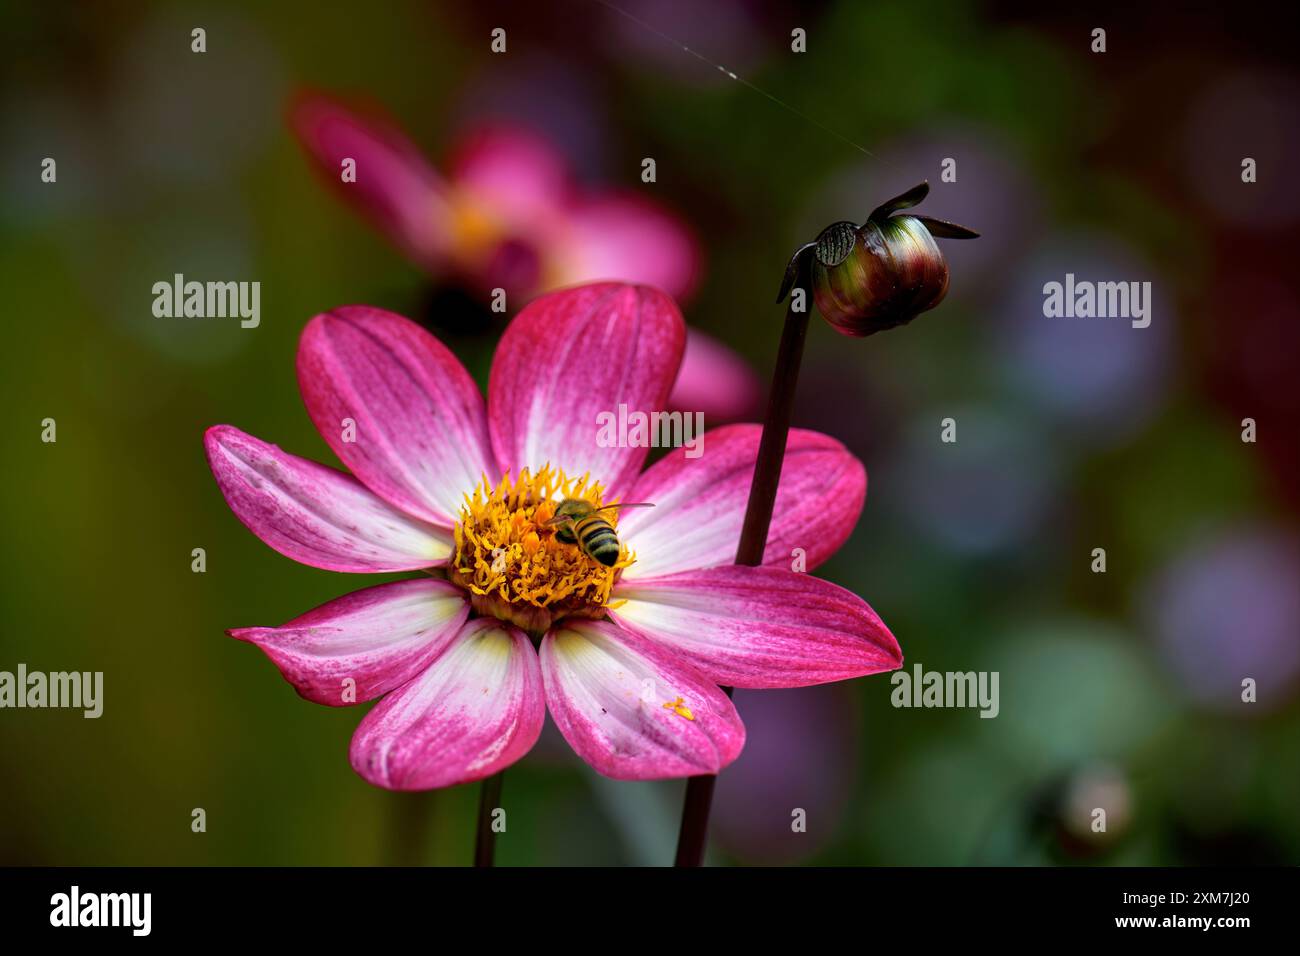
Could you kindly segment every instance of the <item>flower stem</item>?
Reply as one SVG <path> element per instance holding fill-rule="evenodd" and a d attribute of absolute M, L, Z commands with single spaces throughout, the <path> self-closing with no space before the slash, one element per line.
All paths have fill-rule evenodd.
<path fill-rule="evenodd" d="M 499 809 L 505 771 L 503 770 L 484 780 L 481 785 L 474 862 L 475 867 L 490 867 L 494 866 L 495 832 L 492 827 L 494 810 Z"/>
<path fill-rule="evenodd" d="M 757 566 L 762 564 L 786 448 L 798 378 L 811 311 L 811 296 L 807 293 L 802 297 L 792 293 L 786 314 L 750 492 L 735 561 L 736 565 Z M 795 289 L 808 289 L 806 256 L 805 257 Z M 795 311 L 796 298 L 803 298 L 804 309 Z"/>
<path fill-rule="evenodd" d="M 786 447 L 798 377 L 811 310 L 811 297 L 808 255 L 798 255 L 798 277 L 794 284 L 796 290 L 803 289 L 803 295 L 792 292 L 787 309 L 748 501 L 735 561 L 736 565 L 757 566 L 762 564 Z M 688 778 L 675 864 L 679 867 L 697 867 L 702 865 L 707 839 L 707 827 L 717 775 L 702 775 Z M 733 688 L 723 687 L 728 696 L 732 696 Z M 804 307 L 796 311 L 796 299 Z"/>

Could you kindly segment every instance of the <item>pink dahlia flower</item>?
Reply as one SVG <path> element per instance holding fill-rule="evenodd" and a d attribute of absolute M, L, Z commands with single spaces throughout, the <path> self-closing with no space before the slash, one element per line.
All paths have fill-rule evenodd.
<path fill-rule="evenodd" d="M 732 565 L 759 441 L 758 425 L 730 425 L 708 431 L 697 459 L 678 449 L 643 471 L 646 449 L 598 441 L 597 414 L 619 407 L 660 410 L 682 359 L 685 325 L 672 299 L 647 287 L 608 283 L 551 293 L 526 306 L 506 330 L 494 359 L 486 405 L 467 371 L 433 335 L 398 315 L 358 305 L 315 316 L 302 335 L 296 365 L 308 414 L 352 475 L 291 455 L 225 424 L 208 429 L 205 440 L 209 463 L 228 505 L 248 528 L 279 552 L 309 566 L 348 572 L 427 571 L 426 575 L 349 593 L 279 627 L 242 628 L 230 635 L 260 646 L 304 698 L 334 706 L 382 698 L 360 723 L 350 747 L 351 764 L 367 781 L 391 789 L 429 789 L 485 778 L 521 758 L 537 740 L 547 708 L 567 742 L 597 771 L 619 779 L 651 779 L 717 772 L 739 755 L 746 731 L 720 684 L 757 688 L 804 686 L 895 669 L 902 659 L 894 638 L 864 600 L 830 582 L 787 569 L 796 548 L 812 568 L 832 554 L 850 534 L 865 500 L 866 470 L 839 442 L 817 433 L 792 430 L 763 568 Z M 654 503 L 612 518 L 620 543 L 618 560 L 608 568 L 559 538 L 550 519 L 563 498 Z"/>
<path fill-rule="evenodd" d="M 613 280 L 652 285 L 681 300 L 695 288 L 701 274 L 701 253 L 687 226 L 678 217 L 636 192 L 617 190 L 590 191 L 577 187 L 565 159 L 548 140 L 521 127 L 501 124 L 481 127 L 463 135 L 453 147 L 443 176 L 399 129 L 372 112 L 364 115 L 322 95 L 305 95 L 296 102 L 290 118 L 300 140 L 326 180 L 363 215 L 372 221 L 411 261 L 433 276 L 452 275 L 484 296 L 499 286 L 521 302 L 546 291 L 592 281 Z M 757 404 L 760 387 L 750 367 L 726 347 L 693 330 L 688 334 L 687 357 L 669 406 L 730 420 L 750 413 Z M 356 182 L 343 183 L 341 173 L 345 158 L 356 162 Z"/>

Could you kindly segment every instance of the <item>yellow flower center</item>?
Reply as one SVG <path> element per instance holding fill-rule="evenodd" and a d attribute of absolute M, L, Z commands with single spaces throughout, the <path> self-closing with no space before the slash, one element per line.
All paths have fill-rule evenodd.
<path fill-rule="evenodd" d="M 477 268 L 485 260 L 504 234 L 504 228 L 497 218 L 491 214 L 487 206 L 473 196 L 461 191 L 453 195 L 450 204 L 450 232 L 453 238 L 452 252 L 466 267 Z"/>
<path fill-rule="evenodd" d="M 442 213 L 450 237 L 449 254 L 460 269 L 475 275 L 485 269 L 503 242 L 512 237 L 524 241 L 539 258 L 539 274 L 528 280 L 531 291 L 552 289 L 579 282 L 582 263 L 574 260 L 572 230 L 558 213 L 547 221 L 544 242 L 535 224 L 519 223 L 486 198 L 472 191 L 462 188 L 451 191 Z"/>
<path fill-rule="evenodd" d="M 455 552 L 448 566 L 448 578 L 468 591 L 475 611 L 509 622 L 538 637 L 555 622 L 567 616 L 604 617 L 612 586 L 623 569 L 636 559 L 621 542 L 618 560 L 609 568 L 583 552 L 581 545 L 559 539 L 563 524 L 549 524 L 560 502 L 566 499 L 584 500 L 596 508 L 603 506 L 602 487 L 587 475 L 573 480 L 547 464 L 534 475 L 526 468 L 514 479 L 507 473 L 493 489 L 487 479 L 466 498 L 455 530 Z M 601 517 L 616 526 L 617 511 L 601 511 Z"/>

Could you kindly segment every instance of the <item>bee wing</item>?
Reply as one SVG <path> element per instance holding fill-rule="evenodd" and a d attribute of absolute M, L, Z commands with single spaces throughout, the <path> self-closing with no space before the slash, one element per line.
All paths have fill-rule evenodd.
<path fill-rule="evenodd" d="M 918 205 L 928 194 L 929 190 L 928 180 L 923 182 L 909 190 L 889 200 L 872 211 L 867 220 L 873 221 L 882 219 L 901 209 L 908 208 Z"/>
<path fill-rule="evenodd" d="M 927 229 L 933 236 L 942 238 L 965 239 L 979 238 L 979 233 L 966 227 L 947 221 L 919 215 L 917 219 L 924 224 Z"/>
<path fill-rule="evenodd" d="M 654 507 L 654 503 L 614 503 L 616 504 L 605 505 L 598 509 L 595 509 L 595 513 L 602 511 L 616 509 L 642 507 Z"/>

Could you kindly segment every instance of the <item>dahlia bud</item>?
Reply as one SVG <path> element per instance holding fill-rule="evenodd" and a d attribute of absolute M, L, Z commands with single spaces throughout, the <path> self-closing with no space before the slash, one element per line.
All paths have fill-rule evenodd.
<path fill-rule="evenodd" d="M 925 182 L 875 209 L 861 227 L 845 220 L 826 227 L 816 240 L 798 250 L 788 266 L 777 302 L 784 300 L 797 279 L 801 266 L 810 270 L 810 287 L 817 307 L 832 326 L 845 335 L 862 337 L 909 322 L 917 315 L 938 305 L 947 292 L 949 273 L 946 261 L 934 240 L 938 238 L 975 239 L 978 233 L 957 224 L 922 216 L 893 215 L 896 211 L 918 205 L 930 191 Z"/>

